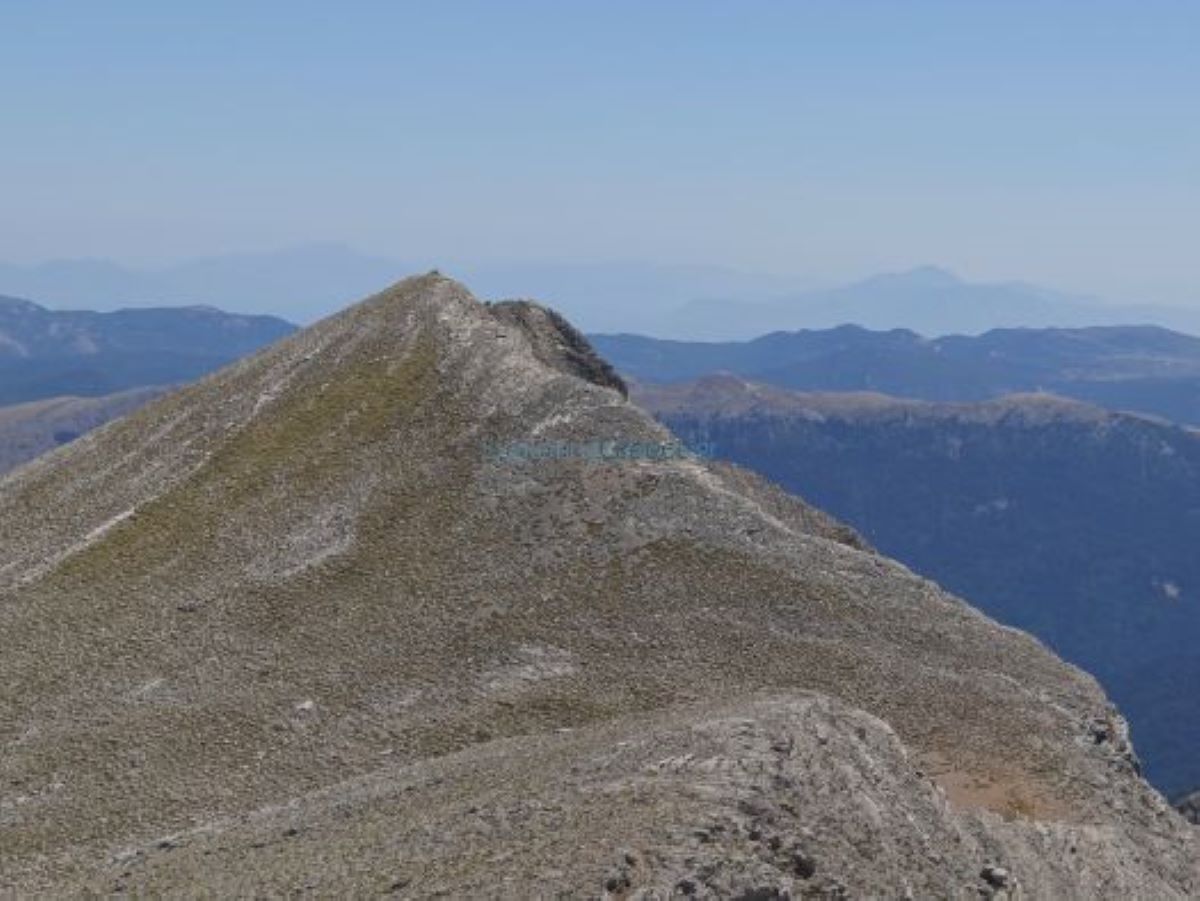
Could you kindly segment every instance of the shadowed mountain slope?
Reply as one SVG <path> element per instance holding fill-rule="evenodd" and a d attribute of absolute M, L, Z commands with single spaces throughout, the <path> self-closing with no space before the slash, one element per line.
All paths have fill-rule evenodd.
<path fill-rule="evenodd" d="M 1030 631 L 1101 680 L 1133 725 L 1133 734 L 1150 778 L 1170 796 L 1200 784 L 1200 704 L 1193 687 L 1200 682 L 1200 659 L 1195 640 L 1200 631 L 1200 566 L 1194 550 L 1200 530 L 1200 434 L 1159 421 L 1109 411 L 1067 399 L 1043 395 L 1015 396 L 977 404 L 935 404 L 870 394 L 811 394 L 785 391 L 722 374 L 690 383 L 663 387 L 641 386 L 635 397 L 687 441 L 711 443 L 719 456 L 752 469 L 805 496 L 861 531 L 873 545 L 972 601 L 1003 622 Z"/>
<path fill-rule="evenodd" d="M 0 474 L 4 473 L 109 421 L 123 416 L 163 394 L 165 389 L 143 388 L 99 398 L 57 398 L 0 408 Z"/>
<path fill-rule="evenodd" d="M 629 896 L 641 890 L 708 896 L 778 897 L 781 893 L 938 894 L 1021 891 L 1043 897 L 1186 897 L 1200 882 L 1196 840 L 1188 824 L 1137 776 L 1122 721 L 1090 677 L 1064 664 L 1027 635 L 1002 627 L 893 562 L 862 548 L 851 533 L 750 475 L 688 459 L 631 454 L 598 461 L 572 451 L 521 464 L 486 453 L 509 442 L 544 442 L 569 451 L 605 442 L 641 449 L 670 442 L 669 433 L 578 360 L 589 357 L 546 317 L 492 312 L 451 280 L 432 275 L 403 283 L 18 471 L 0 487 L 0 891 L 279 892 Z"/>

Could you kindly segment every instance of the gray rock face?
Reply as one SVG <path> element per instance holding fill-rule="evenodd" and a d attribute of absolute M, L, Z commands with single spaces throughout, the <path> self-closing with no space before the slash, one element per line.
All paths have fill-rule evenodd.
<path fill-rule="evenodd" d="M 1200 791 L 1197 791 L 1178 799 L 1175 806 L 1188 822 L 1198 825 L 1200 825 Z"/>
<path fill-rule="evenodd" d="M 491 312 L 450 279 L 433 276 L 408 281 L 19 471 L 0 490 L 0 893 L 162 892 L 358 894 L 387 891 L 403 896 L 797 897 L 805 894 L 1185 898 L 1200 885 L 1194 830 L 1139 778 L 1123 741 L 1094 739 L 1097 720 L 1122 737 L 1121 720 L 1091 678 L 864 546 L 850 531 L 746 474 L 691 458 L 636 454 L 597 459 L 575 450 L 605 443 L 647 449 L 672 439 L 618 391 L 580 376 L 550 352 L 564 333 L 530 307 L 517 318 Z M 551 444 L 565 453 L 521 461 L 487 453 L 514 442 Z"/>
<path fill-rule="evenodd" d="M 519 326 L 526 334 L 536 357 L 548 366 L 577 376 L 598 385 L 615 389 L 624 396 L 628 396 L 627 386 L 611 365 L 597 354 L 585 337 L 561 316 L 554 311 L 526 301 L 506 301 L 491 306 L 492 313 L 502 321 Z"/>

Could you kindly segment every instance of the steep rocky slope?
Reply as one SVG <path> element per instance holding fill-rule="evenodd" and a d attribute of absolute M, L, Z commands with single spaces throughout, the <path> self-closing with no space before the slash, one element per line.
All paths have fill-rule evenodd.
<path fill-rule="evenodd" d="M 535 308 L 495 313 L 447 278 L 415 278 L 20 470 L 0 487 L 0 890 L 261 893 L 640 896 L 779 897 L 816 893 L 1184 898 L 1200 885 L 1196 840 L 1189 825 L 1138 777 L 1122 721 L 1090 678 L 859 543 L 850 532 L 749 475 L 664 453 L 671 436 L 587 365 L 588 354 Z M 516 441 L 555 449 L 526 462 L 491 452 Z"/>
<path fill-rule="evenodd" d="M 164 393 L 162 388 L 142 388 L 98 398 L 57 398 L 0 408 L 0 475 L 107 422 L 127 414 Z"/>

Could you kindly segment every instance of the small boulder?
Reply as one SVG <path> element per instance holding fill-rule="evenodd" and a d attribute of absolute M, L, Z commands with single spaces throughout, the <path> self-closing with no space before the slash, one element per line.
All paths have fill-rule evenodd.
<path fill-rule="evenodd" d="M 1010 881 L 1010 875 L 1007 869 L 998 865 L 988 864 L 983 867 L 980 874 L 981 878 L 989 885 L 997 889 L 1008 888 Z"/>

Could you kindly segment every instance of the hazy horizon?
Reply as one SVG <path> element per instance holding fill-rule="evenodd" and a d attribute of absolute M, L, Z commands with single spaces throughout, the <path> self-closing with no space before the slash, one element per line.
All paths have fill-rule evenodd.
<path fill-rule="evenodd" d="M 953 334 L 981 334 L 994 328 L 1156 325 L 1200 336 L 1200 309 L 1165 304 L 1123 303 L 1116 299 L 1074 294 L 1016 279 L 979 283 L 932 263 L 896 272 L 878 272 L 836 283 L 707 265 L 672 266 L 640 261 L 565 263 L 539 261 L 400 260 L 362 254 L 342 244 L 306 244 L 263 254 L 248 253 L 198 258 L 155 268 L 135 268 L 104 260 L 63 260 L 28 266 L 0 263 L 0 295 L 30 299 L 52 309 L 109 311 L 128 308 L 206 305 L 237 313 L 271 314 L 304 325 L 336 311 L 403 278 L 435 268 L 464 282 L 481 300 L 532 299 L 559 310 L 581 329 L 593 333 L 630 333 L 689 340 L 747 340 L 770 332 L 828 328 L 850 323 L 874 330 L 907 329 L 931 337 Z"/>
<path fill-rule="evenodd" d="M 666 266 L 711 265 L 825 285 L 935 263 L 976 282 L 1019 280 L 1126 302 L 1200 305 L 1200 265 L 1189 243 L 1200 224 L 1200 129 L 1193 111 L 1200 70 L 1192 45 L 1200 8 L 1166 3 L 916 4 L 613 3 L 588 7 L 547 3 L 414 5 L 364 4 L 349 15 L 315 3 L 213 4 L 187 10 L 131 2 L 3 9 L 0 25 L 11 36 L 1 86 L 7 126 L 0 157 L 7 216 L 0 228 L 0 260 L 26 264 L 52 259 L 105 259 L 137 267 L 331 241 L 394 260 L 563 264 L 634 261 Z"/>

